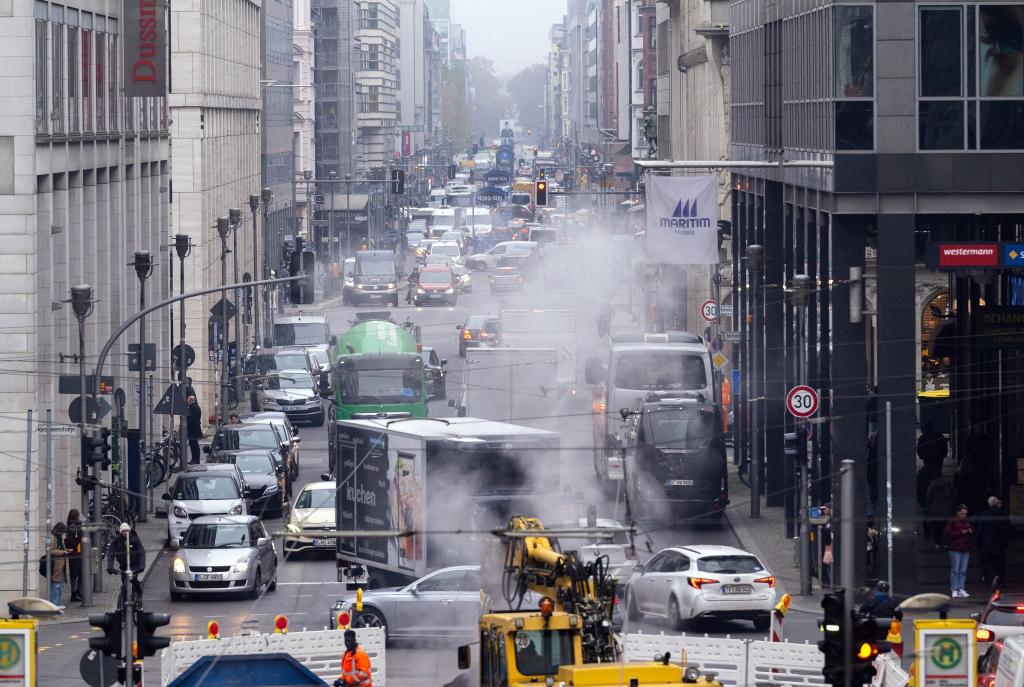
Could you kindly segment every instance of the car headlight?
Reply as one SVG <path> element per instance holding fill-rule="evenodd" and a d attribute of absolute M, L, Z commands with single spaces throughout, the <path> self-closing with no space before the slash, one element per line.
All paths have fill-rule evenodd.
<path fill-rule="evenodd" d="M 183 508 L 179 506 L 173 506 L 173 513 L 175 517 L 184 519 L 188 517 L 187 511 Z"/>
<path fill-rule="evenodd" d="M 388 283 L 387 286 L 388 289 L 392 289 L 396 288 L 397 284 L 395 283 Z"/>
<path fill-rule="evenodd" d="M 301 532 L 301 528 L 296 524 L 292 523 L 288 523 L 285 527 L 286 530 L 291 533 L 297 534 Z"/>
<path fill-rule="evenodd" d="M 279 492 L 279 484 L 270 484 L 264 489 L 264 494 L 271 494 Z"/>
<path fill-rule="evenodd" d="M 184 559 L 179 557 L 175 557 L 173 561 L 172 569 L 175 574 L 182 574 L 186 573 L 186 565 Z"/>
<path fill-rule="evenodd" d="M 242 556 L 232 567 L 231 571 L 235 573 L 243 573 L 247 572 L 249 563 L 249 556 Z"/>
<path fill-rule="evenodd" d="M 453 288 L 449 288 L 445 290 L 446 295 L 447 294 L 451 294 L 454 293 L 454 289 Z"/>
<path fill-rule="evenodd" d="M 238 515 L 242 514 L 242 507 L 240 504 L 234 506 L 230 509 L 229 513 L 234 515 Z"/>
<path fill-rule="evenodd" d="M 416 291 L 417 294 L 425 294 L 426 292 L 425 290 L 421 288 L 417 288 Z"/>

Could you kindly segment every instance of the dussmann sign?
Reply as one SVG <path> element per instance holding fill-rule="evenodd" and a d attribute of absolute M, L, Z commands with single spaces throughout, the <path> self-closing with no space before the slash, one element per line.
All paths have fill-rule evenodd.
<path fill-rule="evenodd" d="M 125 95 L 129 97 L 161 97 L 167 94 L 167 0 L 123 0 L 124 13 L 123 30 L 123 56 Z"/>

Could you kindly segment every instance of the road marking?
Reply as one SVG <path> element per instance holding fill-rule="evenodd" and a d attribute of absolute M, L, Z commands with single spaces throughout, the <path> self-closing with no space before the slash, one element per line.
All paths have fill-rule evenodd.
<path fill-rule="evenodd" d="M 277 586 L 286 586 L 309 585 L 322 586 L 326 584 L 344 584 L 343 582 L 335 581 L 302 582 L 287 582 L 279 581 Z"/>

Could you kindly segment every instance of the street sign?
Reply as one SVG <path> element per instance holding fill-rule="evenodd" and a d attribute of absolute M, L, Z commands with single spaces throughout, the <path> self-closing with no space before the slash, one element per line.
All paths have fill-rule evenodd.
<path fill-rule="evenodd" d="M 85 424 L 96 424 L 106 416 L 113 409 L 105 398 L 100 396 L 95 402 L 90 395 L 86 399 L 87 416 Z M 77 424 L 81 422 L 80 403 L 80 398 L 75 397 L 69 405 L 68 412 L 70 421 Z"/>
<path fill-rule="evenodd" d="M 91 687 L 110 687 L 117 682 L 118 664 L 117 659 L 95 650 L 89 649 L 82 655 L 79 668 L 82 679 Z"/>
<path fill-rule="evenodd" d="M 231 319 L 236 314 L 237 310 L 235 306 L 228 298 L 224 297 L 219 300 L 210 310 L 211 314 L 218 319 L 222 318 L 222 308 L 227 308 L 227 319 Z"/>
<path fill-rule="evenodd" d="M 5 620 L 0 620 L 0 684 L 7 686 L 29 687 L 37 684 L 38 658 L 37 640 L 38 624 L 36 620 Z"/>
<path fill-rule="evenodd" d="M 793 416 L 801 419 L 810 417 L 817 412 L 819 405 L 819 397 L 817 392 L 809 386 L 799 385 L 792 388 L 788 393 L 786 397 L 786 405 L 787 409 Z"/>
<path fill-rule="evenodd" d="M 509 172 L 502 170 L 492 170 L 486 174 L 484 178 L 487 185 L 500 187 L 510 185 L 513 177 Z"/>
<path fill-rule="evenodd" d="M 729 304 L 723 304 L 719 306 L 719 315 L 723 317 L 732 317 L 734 313 L 733 305 Z"/>
<path fill-rule="evenodd" d="M 176 369 L 181 369 L 181 364 L 180 359 L 182 351 L 184 351 L 184 370 L 189 368 L 195 363 L 195 350 L 187 344 L 179 344 L 174 347 L 171 353 L 173 364 Z"/>
<path fill-rule="evenodd" d="M 496 205 L 504 202 L 506 198 L 506 194 L 504 190 L 500 188 L 490 186 L 482 189 L 476 193 L 476 199 L 477 203 L 485 205 Z"/>
<path fill-rule="evenodd" d="M 185 401 L 183 388 L 175 384 L 170 384 L 153 409 L 153 414 L 160 415 L 185 415 L 187 410 L 187 405 Z"/>
<path fill-rule="evenodd" d="M 706 300 L 701 305 L 701 315 L 704 320 L 708 322 L 715 322 L 718 318 L 718 305 L 716 301 L 712 300 Z"/>
<path fill-rule="evenodd" d="M 64 395 L 80 395 L 81 391 L 80 386 L 80 377 L 76 374 L 62 374 L 59 378 L 58 393 Z M 105 376 L 100 376 L 100 383 L 99 394 L 110 394 L 114 385 L 113 376 Z M 86 386 L 86 393 L 91 394 L 94 388 L 95 375 L 87 375 L 85 380 Z"/>
<path fill-rule="evenodd" d="M 725 331 L 721 333 L 723 337 L 726 342 L 736 343 L 742 341 L 742 333 L 739 331 Z"/>
<path fill-rule="evenodd" d="M 975 621 L 964 619 L 950 619 L 946 620 L 915 620 L 916 645 L 918 649 L 915 660 L 918 683 L 924 687 L 972 687 L 977 683 L 976 662 Z"/>
<path fill-rule="evenodd" d="M 729 362 L 729 358 L 719 351 L 715 353 L 711 356 L 711 360 L 716 370 L 720 370 L 726 366 Z"/>
<path fill-rule="evenodd" d="M 145 371 L 156 371 L 156 343 L 145 343 L 144 354 Z M 128 344 L 128 370 L 131 372 L 140 372 L 139 353 L 139 344 Z"/>

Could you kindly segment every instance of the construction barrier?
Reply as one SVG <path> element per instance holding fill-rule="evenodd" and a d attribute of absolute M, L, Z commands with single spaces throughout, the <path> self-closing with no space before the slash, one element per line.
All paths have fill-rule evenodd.
<path fill-rule="evenodd" d="M 287 653 L 330 685 L 340 675 L 342 655 L 345 651 L 343 632 L 336 630 L 321 630 L 275 634 L 247 635 L 214 639 L 175 642 L 161 652 L 161 685 L 165 687 L 195 662 L 204 656 L 227 655 L 248 655 L 270 653 Z M 370 658 L 373 684 L 377 687 L 386 687 L 385 634 L 382 628 L 357 628 L 356 632 L 359 644 Z"/>
<path fill-rule="evenodd" d="M 905 687 L 909 681 L 909 673 L 903 669 L 898 658 L 890 654 L 884 654 L 877 657 L 874 663 L 876 670 L 876 674 L 872 680 L 872 687 Z"/>

